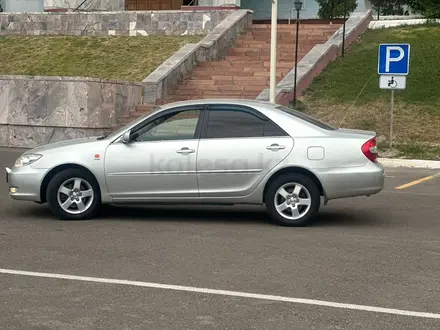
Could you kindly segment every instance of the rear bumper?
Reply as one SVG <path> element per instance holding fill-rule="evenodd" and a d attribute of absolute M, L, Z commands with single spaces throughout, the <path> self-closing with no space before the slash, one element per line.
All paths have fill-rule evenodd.
<path fill-rule="evenodd" d="M 379 163 L 368 162 L 365 166 L 360 167 L 346 168 L 330 169 L 323 172 L 317 172 L 327 196 L 329 200 L 334 199 L 361 196 L 376 194 L 383 190 L 385 181 L 385 168 Z"/>
<path fill-rule="evenodd" d="M 41 184 L 47 169 L 35 169 L 30 166 L 26 166 L 21 168 L 6 168 L 6 180 L 9 186 L 9 196 L 15 200 L 19 200 L 41 202 L 40 191 Z"/>

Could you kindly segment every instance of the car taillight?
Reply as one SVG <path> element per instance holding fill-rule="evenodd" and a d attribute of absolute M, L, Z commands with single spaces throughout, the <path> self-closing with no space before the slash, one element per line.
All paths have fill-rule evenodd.
<path fill-rule="evenodd" d="M 373 162 L 377 162 L 378 154 L 376 142 L 376 137 L 374 137 L 363 144 L 361 149 L 363 153 L 369 160 Z"/>

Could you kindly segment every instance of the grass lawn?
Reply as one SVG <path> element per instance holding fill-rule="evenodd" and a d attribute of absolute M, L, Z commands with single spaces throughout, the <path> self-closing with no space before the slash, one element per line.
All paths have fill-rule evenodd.
<path fill-rule="evenodd" d="M 115 36 L 109 37 L 42 36 L 9 36 L 0 38 L 0 75 L 44 75 L 96 77 L 106 79 L 115 79 L 136 82 L 140 82 L 159 65 L 186 43 L 197 42 L 201 40 L 201 36 L 190 36 L 182 37 L 178 36 L 124 37 Z"/>
<path fill-rule="evenodd" d="M 376 131 L 379 137 L 379 148 L 386 153 L 398 157 L 440 159 L 440 25 L 418 25 L 368 31 L 359 42 L 353 45 L 346 53 L 345 58 L 339 58 L 328 66 L 314 81 L 301 98 L 300 108 L 310 114 L 338 126 L 372 130 Z M 395 92 L 395 112 L 393 142 L 396 150 L 387 150 L 389 135 L 390 109 L 391 91 L 379 89 L 379 78 L 377 71 L 378 45 L 382 43 L 409 43 L 411 47 L 410 67 L 406 90 Z"/>

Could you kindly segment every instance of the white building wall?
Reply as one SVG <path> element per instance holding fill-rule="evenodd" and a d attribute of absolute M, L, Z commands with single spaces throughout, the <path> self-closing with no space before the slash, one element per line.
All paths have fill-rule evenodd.
<path fill-rule="evenodd" d="M 44 0 L 3 0 L 2 2 L 2 6 L 5 12 L 43 12 L 44 10 Z"/>
<path fill-rule="evenodd" d="M 125 0 L 89 0 L 80 8 L 82 8 L 88 11 L 98 10 L 99 11 L 123 11 L 125 8 Z M 74 9 L 78 7 L 84 0 L 44 0 L 44 4 L 45 8 L 63 8 Z"/>
<path fill-rule="evenodd" d="M 212 6 L 235 5 L 245 9 L 251 9 L 254 11 L 253 18 L 254 20 L 263 19 L 271 19 L 271 14 L 272 0 L 198 0 L 198 6 Z M 293 0 L 278 0 L 278 19 L 287 19 L 296 17 L 296 13 L 294 10 Z M 303 9 L 300 13 L 300 17 L 303 19 L 314 19 L 318 18 L 318 12 L 319 8 L 318 3 L 314 0 L 303 0 L 304 4 Z M 356 11 L 364 11 L 372 8 L 369 0 L 357 0 L 358 6 Z"/>

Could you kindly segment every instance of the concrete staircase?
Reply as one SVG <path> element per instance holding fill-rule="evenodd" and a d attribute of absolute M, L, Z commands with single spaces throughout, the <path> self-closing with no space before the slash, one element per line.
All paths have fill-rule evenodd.
<path fill-rule="evenodd" d="M 167 96 L 157 103 L 162 104 L 184 100 L 208 98 L 232 98 L 255 99 L 262 90 L 269 87 L 270 75 L 270 44 L 271 28 L 270 24 L 254 24 L 247 32 L 236 39 L 235 44 L 229 51 L 228 55 L 222 60 L 201 63 L 193 70 L 191 74 L 180 83 L 175 90 L 169 91 Z M 278 29 L 277 52 L 277 83 L 295 66 L 295 46 L 296 28 L 295 24 L 279 24 Z M 324 43 L 332 36 L 340 26 L 340 24 L 301 24 L 299 38 L 298 61 L 317 44 Z M 152 105 L 137 106 L 135 111 L 121 120 L 121 124 L 128 122 L 152 109 Z"/>

